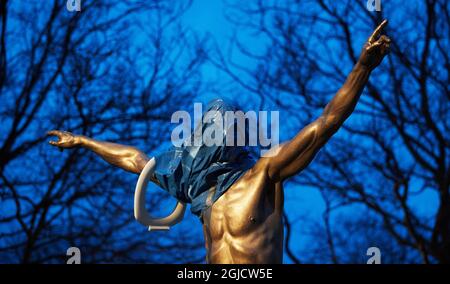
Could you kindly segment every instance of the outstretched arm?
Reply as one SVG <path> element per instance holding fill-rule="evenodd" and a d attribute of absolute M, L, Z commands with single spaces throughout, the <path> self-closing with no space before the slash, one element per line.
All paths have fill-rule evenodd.
<path fill-rule="evenodd" d="M 372 70 L 379 65 L 389 49 L 390 39 L 384 35 L 380 36 L 383 27 L 387 25 L 386 19 L 373 33 L 364 47 L 359 60 L 347 78 L 344 84 L 331 101 L 326 106 L 321 116 L 315 121 L 304 128 L 291 140 L 279 146 L 269 157 L 260 159 L 266 162 L 269 177 L 274 181 L 282 181 L 296 174 L 301 171 L 311 162 L 315 155 L 319 150 L 340 127 L 353 111 Z"/>
<path fill-rule="evenodd" d="M 48 135 L 49 135 L 58 137 L 58 141 L 49 141 L 50 144 L 61 149 L 65 148 L 84 147 L 94 152 L 104 159 L 104 160 L 113 165 L 121 168 L 129 172 L 140 174 L 149 159 L 147 155 L 134 147 L 101 141 L 98 141 L 88 137 L 79 135 L 75 135 L 69 132 L 56 130 L 48 131 Z"/>

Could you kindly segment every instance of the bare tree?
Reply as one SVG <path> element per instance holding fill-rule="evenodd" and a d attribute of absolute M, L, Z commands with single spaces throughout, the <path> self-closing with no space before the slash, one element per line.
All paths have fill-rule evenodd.
<path fill-rule="evenodd" d="M 228 57 L 218 54 L 212 56 L 211 61 L 237 82 L 265 107 L 277 107 L 294 122 L 285 125 L 286 138 L 315 117 L 345 78 L 348 70 L 357 60 L 360 51 L 354 48 L 362 45 L 371 30 L 384 18 L 391 20 L 387 33 L 393 40 L 393 49 L 388 60 L 373 75 L 352 117 L 304 172 L 295 178 L 295 183 L 287 191 L 297 187 L 316 188 L 323 193 L 327 205 L 321 235 L 329 262 L 341 262 L 343 251 L 350 250 L 350 242 L 338 242 L 339 235 L 351 233 L 331 216 L 339 209 L 358 210 L 364 214 L 370 214 L 371 218 L 354 220 L 359 226 L 370 229 L 376 228 L 384 239 L 389 238 L 406 251 L 408 256 L 402 259 L 391 256 L 393 262 L 413 262 L 409 256 L 417 255 L 422 263 L 450 263 L 450 197 L 449 94 L 449 6 L 445 0 L 383 1 L 381 13 L 366 10 L 366 1 L 319 1 L 256 1 L 248 3 L 229 2 L 228 18 L 237 28 L 232 44 L 234 50 L 254 62 L 255 67 L 241 66 Z M 257 49 L 243 45 L 241 38 L 248 34 L 259 37 L 260 45 Z M 291 221 L 290 227 L 296 227 Z"/>
<path fill-rule="evenodd" d="M 133 189 L 137 178 L 110 167 L 82 149 L 60 154 L 47 145 L 45 134 L 49 129 L 64 129 L 112 141 L 136 145 L 153 155 L 169 139 L 170 113 L 188 105 L 202 88 L 197 70 L 203 59 L 203 49 L 195 37 L 179 25 L 178 18 L 190 6 L 189 2 L 175 4 L 169 1 L 82 1 L 82 12 L 67 12 L 65 1 L 56 0 L 51 3 L 36 1 L 1 1 L 0 78 L 0 118 L 2 129 L 0 142 L 0 262 L 43 262 L 47 263 L 64 262 L 67 247 L 76 246 L 82 250 L 82 262 L 201 262 L 203 242 L 198 233 L 185 224 L 168 233 L 149 233 L 133 219 Z M 166 195 L 155 191 L 149 199 L 149 207 L 158 210 L 168 206 Z"/>

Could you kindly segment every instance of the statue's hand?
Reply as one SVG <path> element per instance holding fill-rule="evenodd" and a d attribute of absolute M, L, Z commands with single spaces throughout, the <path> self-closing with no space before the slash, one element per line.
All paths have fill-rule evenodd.
<path fill-rule="evenodd" d="M 359 59 L 359 63 L 371 69 L 372 70 L 378 66 L 382 61 L 384 57 L 389 51 L 391 41 L 390 38 L 385 35 L 381 35 L 382 29 L 388 24 L 388 20 L 384 20 L 375 30 L 369 38 L 367 42 L 364 46 L 361 54 Z"/>
<path fill-rule="evenodd" d="M 68 148 L 72 148 L 80 145 L 81 141 L 80 137 L 71 133 L 66 131 L 53 130 L 48 132 L 47 131 L 47 135 L 52 136 L 56 136 L 58 137 L 58 141 L 49 141 L 49 144 L 61 148 L 59 149 Z"/>

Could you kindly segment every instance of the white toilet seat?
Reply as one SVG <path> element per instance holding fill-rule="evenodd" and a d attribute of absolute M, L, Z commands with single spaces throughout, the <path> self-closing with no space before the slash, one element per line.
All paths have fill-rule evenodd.
<path fill-rule="evenodd" d="M 146 192 L 149 180 L 153 173 L 156 167 L 156 162 L 155 158 L 151 158 L 147 163 L 140 175 L 136 186 L 134 200 L 134 215 L 137 221 L 143 225 L 148 227 L 149 231 L 165 230 L 169 230 L 171 226 L 172 226 L 178 223 L 183 219 L 186 207 L 185 203 L 178 202 L 171 214 L 166 217 L 162 218 L 155 218 L 150 215 L 146 209 L 145 202 Z"/>

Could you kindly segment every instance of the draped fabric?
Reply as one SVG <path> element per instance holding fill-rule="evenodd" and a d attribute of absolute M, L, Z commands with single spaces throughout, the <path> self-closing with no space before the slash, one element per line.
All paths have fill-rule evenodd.
<path fill-rule="evenodd" d="M 247 146 L 226 146 L 227 135 L 230 135 L 230 131 L 234 129 L 235 133 L 242 130 L 247 137 L 247 129 L 238 129 L 240 126 L 236 123 L 223 128 L 223 143 L 220 145 L 207 146 L 204 141 L 199 145 L 193 145 L 194 136 L 190 136 L 191 145 L 185 142 L 179 147 L 173 147 L 167 151 L 156 157 L 156 162 L 155 177 L 159 182 L 161 187 L 180 201 L 187 203 L 191 203 L 191 212 L 199 217 L 201 212 L 214 202 L 231 187 L 235 181 L 239 179 L 246 171 L 254 165 L 254 161 L 251 156 Z M 206 112 L 214 113 L 214 118 L 221 114 L 224 119 L 226 111 L 237 111 L 235 107 L 221 99 L 217 99 L 209 103 L 205 113 L 203 114 L 201 123 L 202 131 L 202 135 L 208 128 L 212 127 L 216 120 L 215 118 L 205 124 L 204 119 Z M 212 196 L 208 197 L 211 188 L 215 187 Z M 207 198 L 211 198 L 212 203 L 207 203 Z M 237 138 L 237 134 L 233 136 Z"/>

